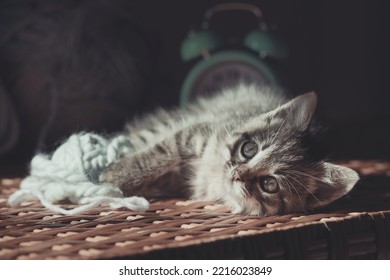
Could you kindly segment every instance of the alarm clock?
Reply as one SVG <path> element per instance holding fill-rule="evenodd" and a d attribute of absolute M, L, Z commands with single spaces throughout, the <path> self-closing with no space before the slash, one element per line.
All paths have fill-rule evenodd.
<path fill-rule="evenodd" d="M 204 15 L 203 22 L 199 30 L 190 32 L 188 36 L 181 44 L 181 59 L 187 63 L 193 63 L 193 65 L 183 81 L 180 94 L 180 105 L 185 105 L 190 101 L 199 96 L 206 96 L 211 94 L 226 87 L 233 86 L 240 82 L 262 84 L 280 85 L 281 81 L 279 75 L 273 66 L 274 62 L 280 62 L 286 59 L 288 55 L 288 51 L 285 43 L 276 33 L 264 20 L 262 11 L 257 6 L 246 3 L 226 3 L 219 4 L 207 10 Z M 232 45 L 228 44 L 226 39 L 210 28 L 210 20 L 215 14 L 226 11 L 242 11 L 250 13 L 256 17 L 258 21 L 258 26 L 254 29 L 249 31 L 238 44 Z"/>

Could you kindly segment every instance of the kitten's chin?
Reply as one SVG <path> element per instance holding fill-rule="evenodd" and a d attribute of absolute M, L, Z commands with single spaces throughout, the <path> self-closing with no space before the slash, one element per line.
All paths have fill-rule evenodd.
<path fill-rule="evenodd" d="M 243 202 L 245 203 L 244 206 L 233 203 L 230 202 L 229 205 L 233 214 L 257 216 L 267 216 L 267 213 L 264 213 L 261 206 L 257 203 L 257 204 L 249 202 Z"/>
<path fill-rule="evenodd" d="M 268 213 L 264 213 L 263 208 L 257 200 L 253 197 L 249 197 L 244 190 L 244 186 L 242 182 L 236 181 L 231 182 L 231 191 L 228 196 L 225 197 L 224 201 L 231 209 L 232 213 L 236 214 L 240 214 L 256 216 L 264 216 Z"/>

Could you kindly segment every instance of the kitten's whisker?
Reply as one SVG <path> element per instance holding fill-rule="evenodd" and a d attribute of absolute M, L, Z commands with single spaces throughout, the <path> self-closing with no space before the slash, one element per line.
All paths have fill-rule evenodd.
<path fill-rule="evenodd" d="M 224 125 L 225 130 L 229 137 L 233 137 L 232 136 L 228 130 L 226 125 L 225 127 Z"/>
<path fill-rule="evenodd" d="M 309 189 L 302 183 L 295 178 L 291 175 L 288 175 L 286 176 L 292 179 L 302 186 L 304 188 L 317 200 L 320 205 L 322 204 L 320 200 L 315 196 L 313 192 Z"/>
<path fill-rule="evenodd" d="M 284 173 L 287 173 L 291 175 L 300 175 L 305 176 L 312 179 L 322 183 L 323 183 L 325 182 L 321 179 L 313 176 L 304 172 L 303 172 L 296 170 L 293 170 L 289 171 L 284 171 Z"/>
<path fill-rule="evenodd" d="M 302 208 L 303 211 L 305 208 L 304 204 L 299 193 L 295 187 L 289 180 L 287 177 L 284 177 L 284 178 L 288 183 L 294 190 L 297 194 L 301 204 Z"/>
<path fill-rule="evenodd" d="M 204 163 L 204 162 L 208 163 L 212 163 L 216 165 L 221 166 L 221 161 L 218 159 L 211 159 L 207 160 L 203 159 L 199 159 L 198 161 Z M 225 159 L 224 159 L 220 156 L 224 163 L 225 163 Z"/>
<path fill-rule="evenodd" d="M 217 152 L 217 154 L 226 162 L 229 160 L 227 159 L 221 154 L 219 153 L 221 152 Z"/>
<path fill-rule="evenodd" d="M 287 182 L 283 176 L 282 179 L 286 184 L 288 187 L 289 193 L 290 191 L 290 195 L 292 195 L 292 192 L 291 187 Z"/>
<path fill-rule="evenodd" d="M 215 167 L 220 167 L 220 164 L 216 163 L 208 162 L 202 162 L 202 166 Z"/>

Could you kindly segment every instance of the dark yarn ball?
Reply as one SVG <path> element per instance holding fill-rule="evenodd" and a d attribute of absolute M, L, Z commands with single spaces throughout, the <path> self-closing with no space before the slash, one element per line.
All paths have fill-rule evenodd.
<path fill-rule="evenodd" d="M 144 29 L 131 5 L 132 1 L 106 0 L 2 0 L 0 6 L 0 77 L 9 96 L 15 106 L 21 126 L 20 147 L 19 151 L 31 152 L 37 148 L 47 147 L 69 135 L 80 130 L 111 132 L 120 129 L 126 119 L 138 112 L 147 104 L 149 89 L 149 85 L 153 82 L 156 53 L 156 40 L 154 34 Z"/>

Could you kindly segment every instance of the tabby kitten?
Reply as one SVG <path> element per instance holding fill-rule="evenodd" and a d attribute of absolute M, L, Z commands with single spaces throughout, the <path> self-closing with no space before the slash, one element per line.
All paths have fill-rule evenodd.
<path fill-rule="evenodd" d="M 356 172 L 348 168 L 319 160 L 315 160 L 309 157 L 303 141 L 309 132 L 309 126 L 316 108 L 317 98 L 314 92 L 301 95 L 290 101 L 278 90 L 251 85 L 241 85 L 235 88 L 227 89 L 212 98 L 202 98 L 186 108 L 172 111 L 160 110 L 128 125 L 128 136 L 135 151 L 110 164 L 100 177 L 101 182 L 119 187 L 125 195 L 141 195 L 146 197 L 186 195 L 197 200 L 212 200 L 230 206 L 233 212 L 254 215 L 271 215 L 306 211 L 328 204 L 349 192 L 353 187 L 359 178 Z"/>

